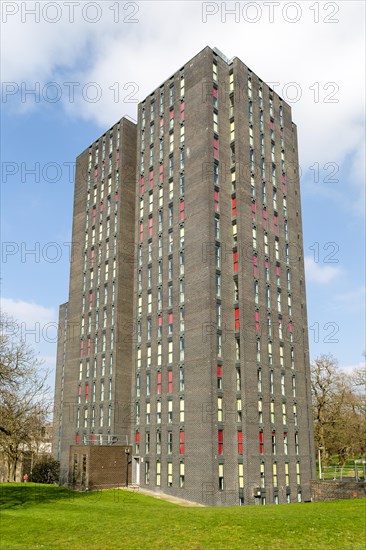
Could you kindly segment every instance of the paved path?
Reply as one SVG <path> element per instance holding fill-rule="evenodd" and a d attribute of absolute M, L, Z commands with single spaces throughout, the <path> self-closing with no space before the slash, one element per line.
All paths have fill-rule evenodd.
<path fill-rule="evenodd" d="M 127 491 L 134 492 L 137 494 L 142 494 L 153 497 L 157 499 L 164 500 L 171 503 L 179 505 L 183 507 L 205 507 L 204 505 L 169 495 L 163 493 L 159 493 L 155 492 L 136 486 L 130 485 L 128 488 L 124 487 L 119 487 L 119 488 Z"/>

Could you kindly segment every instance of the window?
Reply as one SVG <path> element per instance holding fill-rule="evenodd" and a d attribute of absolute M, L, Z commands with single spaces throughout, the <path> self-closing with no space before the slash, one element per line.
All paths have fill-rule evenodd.
<path fill-rule="evenodd" d="M 160 395 L 162 391 L 162 376 L 161 372 L 158 372 L 157 375 L 157 394 Z"/>
<path fill-rule="evenodd" d="M 218 158 L 219 154 L 219 142 L 218 138 L 214 138 L 213 151 L 214 158 Z"/>
<path fill-rule="evenodd" d="M 172 423 L 173 415 L 173 403 L 170 399 L 168 402 L 168 423 L 170 424 Z"/>
<path fill-rule="evenodd" d="M 237 417 L 236 419 L 239 424 L 242 420 L 242 402 L 240 398 L 239 397 L 236 401 L 236 405 Z"/>
<path fill-rule="evenodd" d="M 233 253 L 233 265 L 234 273 L 237 273 L 238 271 L 238 252 L 236 251 L 234 252 Z"/>
<path fill-rule="evenodd" d="M 170 365 L 173 361 L 173 342 L 168 342 L 168 362 Z"/>
<path fill-rule="evenodd" d="M 282 403 L 282 421 L 283 425 L 285 425 L 287 424 L 287 420 L 286 405 L 285 403 Z"/>
<path fill-rule="evenodd" d="M 148 373 L 146 375 L 146 395 L 148 396 L 150 395 L 151 387 L 151 375 L 152 374 Z"/>
<path fill-rule="evenodd" d="M 222 455 L 223 453 L 223 430 L 218 430 L 218 455 Z"/>
<path fill-rule="evenodd" d="M 159 401 L 157 401 L 157 405 L 156 409 L 157 421 L 156 419 L 157 424 L 161 424 L 161 402 Z"/>
<path fill-rule="evenodd" d="M 272 469 L 273 467 L 273 486 L 276 487 L 278 486 L 277 471 L 277 465 L 278 464 L 274 463 Z"/>
<path fill-rule="evenodd" d="M 218 389 L 222 389 L 222 367 L 221 365 L 217 365 L 217 385 Z"/>
<path fill-rule="evenodd" d="M 184 487 L 185 473 L 185 467 L 184 463 L 180 463 L 179 468 L 179 487 L 182 488 Z"/>
<path fill-rule="evenodd" d="M 276 433 L 273 431 L 271 435 L 271 439 L 272 453 L 273 454 L 275 455 L 276 453 Z"/>
<path fill-rule="evenodd" d="M 184 399 L 181 398 L 179 403 L 180 405 L 180 415 L 179 419 L 180 423 L 184 423 Z"/>
<path fill-rule="evenodd" d="M 161 432 L 158 431 L 156 434 L 156 454 L 159 455 L 161 454 Z"/>
<path fill-rule="evenodd" d="M 298 455 L 299 453 L 299 435 L 296 431 L 295 436 L 295 454 Z"/>
<path fill-rule="evenodd" d="M 179 373 L 180 376 L 179 381 L 179 391 L 182 392 L 184 391 L 184 369 L 185 368 L 181 367 Z"/>
<path fill-rule="evenodd" d="M 242 455 L 243 453 L 243 444 L 242 431 L 238 431 L 237 434 L 238 452 L 239 455 Z"/>
<path fill-rule="evenodd" d="M 234 310 L 235 314 L 235 331 L 240 331 L 240 313 L 239 308 L 235 308 Z"/>
<path fill-rule="evenodd" d="M 215 212 L 219 212 L 219 192 L 220 191 L 216 190 L 214 192 L 214 206 Z"/>
<path fill-rule="evenodd" d="M 216 274 L 216 296 L 219 297 L 221 296 L 221 275 L 217 273 Z"/>
<path fill-rule="evenodd" d="M 300 469 L 300 463 L 297 462 L 296 465 L 296 475 L 297 485 L 300 485 L 301 484 Z"/>
<path fill-rule="evenodd" d="M 224 466 L 223 464 L 219 464 L 219 490 L 223 491 L 224 489 Z"/>
<path fill-rule="evenodd" d="M 261 463 L 260 468 L 260 486 L 261 488 L 265 488 L 265 464 L 263 463 Z"/>
<path fill-rule="evenodd" d="M 262 454 L 263 454 L 264 450 L 264 440 L 263 431 L 260 431 L 259 434 L 259 453 Z"/>
<path fill-rule="evenodd" d="M 258 402 L 258 420 L 261 425 L 263 422 L 263 404 L 262 399 L 259 399 Z"/>
<path fill-rule="evenodd" d="M 216 303 L 216 322 L 217 328 L 220 328 L 221 326 L 221 307 L 220 303 Z"/>
<path fill-rule="evenodd" d="M 145 461 L 145 484 L 148 485 L 150 480 L 150 465 L 149 461 Z"/>
<path fill-rule="evenodd" d="M 167 452 L 168 454 L 172 454 L 173 452 L 173 436 L 172 432 L 169 431 L 167 435 Z"/>
<path fill-rule="evenodd" d="M 167 474 L 167 483 L 168 487 L 171 487 L 173 484 L 173 466 L 171 462 L 167 464 L 168 471 Z"/>
<path fill-rule="evenodd" d="M 151 409 L 150 403 L 147 403 L 146 406 L 146 424 L 150 424 L 151 412 L 150 413 Z"/>
<path fill-rule="evenodd" d="M 289 464 L 287 463 L 285 463 L 285 485 L 288 486 L 290 485 L 289 476 Z"/>
<path fill-rule="evenodd" d="M 240 489 L 244 488 L 244 469 L 243 464 L 238 464 L 238 484 Z"/>
<path fill-rule="evenodd" d="M 223 420 L 223 401 L 222 397 L 218 397 L 218 402 L 217 400 L 218 406 L 218 422 L 222 422 Z"/>

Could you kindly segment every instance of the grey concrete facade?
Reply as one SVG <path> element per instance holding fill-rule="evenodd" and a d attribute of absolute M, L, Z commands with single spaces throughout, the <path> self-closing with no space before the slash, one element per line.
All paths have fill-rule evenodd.
<path fill-rule="evenodd" d="M 75 419 L 62 428 L 61 449 L 68 460 L 68 448 L 79 435 L 78 443 L 97 444 L 97 433 L 118 437 L 119 444 L 133 443 L 132 480 L 145 488 L 209 505 L 227 505 L 295 502 L 310 499 L 310 481 L 315 475 L 300 196 L 296 126 L 292 122 L 290 107 L 236 57 L 230 63 L 221 53 L 206 47 L 139 104 L 137 128 L 124 122 L 126 137 L 121 149 L 126 166 L 122 179 L 120 220 L 116 272 L 116 362 L 112 376 L 112 398 L 104 406 L 112 409 L 111 427 L 105 429 L 85 428 L 76 429 Z M 78 400 L 77 391 L 85 392 L 86 378 L 79 378 L 80 337 L 72 350 L 68 344 L 63 397 L 84 411 L 94 405 Z M 68 319 L 80 324 L 83 295 L 82 255 L 71 268 Z M 76 177 L 73 241 L 85 233 L 86 183 L 79 182 Z M 88 149 L 78 159 L 81 166 L 89 165 Z M 89 385 L 101 379 L 89 372 Z M 112 313 L 107 311 L 107 331 Z M 94 301 L 90 311 L 95 319 Z"/>

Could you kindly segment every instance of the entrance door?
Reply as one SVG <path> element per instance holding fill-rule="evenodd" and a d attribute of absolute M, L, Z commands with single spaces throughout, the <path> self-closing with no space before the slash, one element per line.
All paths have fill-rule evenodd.
<path fill-rule="evenodd" d="M 140 461 L 139 457 L 134 457 L 134 461 L 133 466 L 134 466 L 133 471 L 134 469 L 133 476 L 133 483 L 137 484 L 138 486 L 140 483 Z"/>

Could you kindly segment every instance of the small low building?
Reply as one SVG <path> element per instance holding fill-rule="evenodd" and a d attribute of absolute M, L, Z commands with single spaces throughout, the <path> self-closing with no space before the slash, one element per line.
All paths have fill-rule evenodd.
<path fill-rule="evenodd" d="M 84 490 L 103 489 L 124 486 L 131 482 L 131 471 L 132 447 L 128 446 L 112 445 L 74 445 L 70 447 L 69 464 L 69 485 L 75 489 Z"/>

